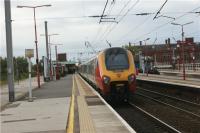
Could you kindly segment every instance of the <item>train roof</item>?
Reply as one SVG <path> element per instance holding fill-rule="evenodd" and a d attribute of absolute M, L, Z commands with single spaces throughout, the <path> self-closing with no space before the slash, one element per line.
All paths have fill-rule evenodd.
<path fill-rule="evenodd" d="M 98 54 L 91 58 L 89 60 L 82 63 L 79 65 L 83 65 L 86 64 L 92 60 L 98 57 L 99 54 L 103 53 L 108 50 L 113 49 L 120 48 L 118 49 L 123 49 L 127 51 L 127 49 L 120 47 L 109 47 L 111 48 L 107 48 L 99 52 Z"/>

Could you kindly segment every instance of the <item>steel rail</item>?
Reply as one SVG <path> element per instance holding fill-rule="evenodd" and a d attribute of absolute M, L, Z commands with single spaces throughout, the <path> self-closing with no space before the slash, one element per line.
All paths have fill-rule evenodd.
<path fill-rule="evenodd" d="M 145 89 L 144 89 L 140 87 L 138 87 L 139 89 L 144 91 L 156 94 L 162 96 L 175 100 L 183 102 L 197 106 L 200 106 L 200 104 L 192 102 L 182 99 L 177 98 L 172 96 L 166 95 L 158 92 L 152 91 Z"/>
<path fill-rule="evenodd" d="M 162 104 L 165 105 L 169 106 L 170 107 L 181 111 L 194 116 L 199 118 L 200 120 L 200 115 L 198 115 L 189 111 L 182 109 L 178 107 L 176 107 L 167 103 L 159 101 L 160 100 L 155 99 L 140 93 L 134 93 L 137 95 L 147 98 Z"/>
<path fill-rule="evenodd" d="M 157 118 L 151 114 L 147 112 L 141 108 L 130 102 L 129 103 L 129 104 L 137 109 L 148 116 L 152 118 L 163 125 L 164 126 L 176 133 L 181 133 L 181 131 L 179 131 L 173 127 L 169 125 L 163 121 Z"/>

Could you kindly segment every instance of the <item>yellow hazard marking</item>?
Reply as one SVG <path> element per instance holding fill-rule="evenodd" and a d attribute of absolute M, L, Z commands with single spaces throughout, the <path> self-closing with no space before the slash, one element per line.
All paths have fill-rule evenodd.
<path fill-rule="evenodd" d="M 73 77 L 73 81 L 72 90 L 72 94 L 71 98 L 70 107 L 68 119 L 66 133 L 73 133 L 74 131 L 74 101 L 75 103 L 74 96 L 75 98 L 74 94 L 75 96 L 75 91 L 74 78 L 74 74 Z"/>

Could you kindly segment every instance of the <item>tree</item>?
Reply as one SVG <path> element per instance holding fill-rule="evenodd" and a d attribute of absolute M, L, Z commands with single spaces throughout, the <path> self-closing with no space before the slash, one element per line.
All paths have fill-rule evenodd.
<path fill-rule="evenodd" d="M 28 77 L 28 62 L 26 58 L 22 57 L 14 57 L 13 61 L 14 67 L 14 71 L 15 79 L 23 79 Z"/>
<path fill-rule="evenodd" d="M 28 63 L 26 58 L 22 57 L 13 57 L 14 71 L 14 78 L 18 80 L 23 79 L 28 77 Z M 1 65 L 0 70 L 1 74 L 0 75 L 1 75 L 1 79 L 0 80 L 2 81 L 6 81 L 7 79 L 7 58 L 0 57 L 0 63 Z"/>
<path fill-rule="evenodd" d="M 134 56 L 139 53 L 139 51 L 138 47 L 133 46 L 129 43 L 127 46 L 126 44 L 122 46 L 124 48 L 128 50 L 130 50 L 130 51 L 132 54 Z"/>
<path fill-rule="evenodd" d="M 1 65 L 0 69 L 1 75 L 0 73 L 1 77 L 0 76 L 1 80 L 6 80 L 7 78 L 7 65 L 6 58 L 4 58 L 0 57 L 0 65 Z"/>

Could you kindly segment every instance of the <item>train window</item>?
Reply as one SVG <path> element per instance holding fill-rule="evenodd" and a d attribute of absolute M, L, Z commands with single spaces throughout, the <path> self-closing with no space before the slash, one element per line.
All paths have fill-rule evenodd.
<path fill-rule="evenodd" d="M 96 60 L 96 67 L 98 67 L 98 60 Z"/>
<path fill-rule="evenodd" d="M 106 51 L 105 61 L 106 65 L 106 68 L 109 70 L 115 70 L 128 69 L 129 67 L 127 52 L 123 49 L 119 48 L 115 49 L 110 49 Z"/>

